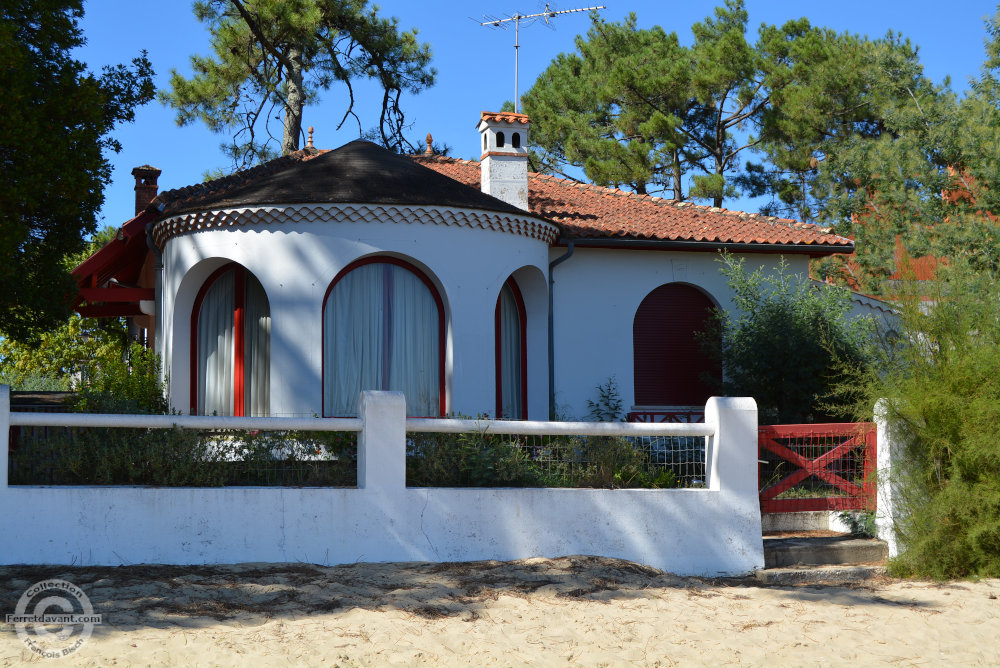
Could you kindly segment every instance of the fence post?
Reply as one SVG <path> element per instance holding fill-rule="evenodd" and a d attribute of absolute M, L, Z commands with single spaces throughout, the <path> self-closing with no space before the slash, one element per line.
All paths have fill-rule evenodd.
<path fill-rule="evenodd" d="M 876 515 L 875 519 L 878 538 L 886 542 L 890 559 L 899 555 L 899 549 L 896 533 L 896 522 L 900 511 L 898 494 L 899 458 L 902 444 L 898 438 L 898 434 L 889 421 L 889 407 L 886 399 L 881 399 L 875 404 L 874 413 L 877 431 L 877 469 L 876 476 L 877 488 Z"/>
<path fill-rule="evenodd" d="M 404 394 L 397 391 L 363 391 L 359 398 L 359 414 L 363 425 L 358 439 L 357 465 L 357 488 L 385 490 L 405 490 L 406 411 Z"/>
<path fill-rule="evenodd" d="M 707 452 L 708 487 L 713 490 L 731 492 L 748 497 L 758 504 L 758 455 L 757 432 L 758 426 L 757 405 L 752 397 L 711 397 L 706 404 L 705 422 L 715 426 L 715 436 L 709 437 Z"/>
<path fill-rule="evenodd" d="M 9 461 L 9 443 L 10 421 L 10 389 L 8 385 L 0 385 L 0 490 L 8 488 Z"/>

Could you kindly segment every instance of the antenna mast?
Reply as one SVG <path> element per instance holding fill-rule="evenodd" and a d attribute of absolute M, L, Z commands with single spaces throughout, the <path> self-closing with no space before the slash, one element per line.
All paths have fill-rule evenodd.
<path fill-rule="evenodd" d="M 508 23 L 514 22 L 515 30 L 515 42 L 514 46 L 515 54 L 514 108 L 516 114 L 519 110 L 518 87 L 518 77 L 519 29 L 520 23 L 525 20 L 532 21 L 542 18 L 548 25 L 549 19 L 559 15 L 579 12 L 606 9 L 605 5 L 564 10 L 552 10 L 547 2 L 545 7 L 544 12 L 528 15 L 521 15 L 518 11 L 512 16 L 504 18 L 495 18 L 480 22 L 480 26 L 491 26 L 506 29 Z"/>

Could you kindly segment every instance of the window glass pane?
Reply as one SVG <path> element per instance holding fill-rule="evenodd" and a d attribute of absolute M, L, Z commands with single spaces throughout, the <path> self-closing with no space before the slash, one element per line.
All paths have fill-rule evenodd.
<path fill-rule="evenodd" d="M 324 313 L 324 414 L 330 416 L 352 416 L 357 414 L 357 405 L 360 391 L 365 389 L 374 390 L 382 389 L 383 304 L 387 287 L 383 264 L 368 264 L 357 268 L 341 278 L 334 287 L 326 301 Z"/>
<path fill-rule="evenodd" d="M 197 412 L 203 415 L 233 415 L 234 397 L 234 270 L 229 270 L 217 277 L 205 294 L 198 313 L 197 350 L 198 357 Z"/>
<path fill-rule="evenodd" d="M 500 292 L 500 367 L 499 371 L 501 379 L 501 418 L 518 419 L 523 418 L 521 366 L 522 347 L 520 314 L 516 298 L 510 286 L 505 284 Z"/>
<path fill-rule="evenodd" d="M 247 271 L 245 297 L 246 301 L 244 321 L 245 338 L 244 357 L 244 416 L 265 416 L 269 415 L 270 325 L 269 303 L 265 292 L 259 281 Z"/>
<path fill-rule="evenodd" d="M 364 390 L 396 390 L 405 393 L 408 416 L 436 416 L 440 414 L 440 332 L 439 311 L 433 294 L 418 276 L 404 267 L 388 263 L 371 263 L 359 267 L 341 278 L 331 291 L 324 309 L 324 414 L 330 416 L 356 416 L 359 393 Z"/>
<path fill-rule="evenodd" d="M 385 389 L 403 391 L 406 397 L 407 413 L 412 416 L 438 416 L 440 411 L 439 358 L 439 333 L 438 310 L 433 295 L 420 278 L 403 267 L 387 265 L 391 270 L 392 288 L 389 292 L 389 307 L 387 311 L 391 319 L 389 330 L 390 342 L 390 360 L 388 366 L 388 384 Z"/>

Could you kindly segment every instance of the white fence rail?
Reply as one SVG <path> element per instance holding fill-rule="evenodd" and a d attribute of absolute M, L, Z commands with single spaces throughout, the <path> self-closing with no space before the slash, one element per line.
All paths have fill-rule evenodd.
<path fill-rule="evenodd" d="M 416 433 L 455 433 L 482 432 L 509 435 L 557 435 L 590 436 L 712 436 L 714 432 L 714 426 L 703 423 L 680 424 L 676 423 L 612 423 L 578 422 L 514 421 L 409 418 L 406 422 L 406 431 Z"/>
<path fill-rule="evenodd" d="M 211 430 L 318 431 L 360 431 L 362 427 L 360 418 L 323 418 L 241 417 L 169 415 L 100 414 L 40 412 L 10 412 L 10 426 L 57 427 L 98 427 L 121 428 L 178 428 Z"/>
<path fill-rule="evenodd" d="M 572 554 L 589 554 L 630 559 L 684 575 L 742 575 L 763 566 L 756 470 L 756 407 L 752 399 L 710 399 L 704 424 L 569 423 L 407 419 L 402 394 L 390 392 L 362 392 L 357 419 L 243 418 L 204 416 L 153 416 L 10 412 L 8 387 L 0 385 L 0 453 L 7 453 L 10 426 L 59 426 L 330 431 L 358 431 L 358 488 L 189 488 L 8 485 L 9 456 L 0 457 L 0 536 L 0 563 L 60 563 L 93 564 L 154 563 L 194 564 L 254 561 L 336 563 L 360 561 L 509 559 Z M 706 436 L 708 485 L 703 489 L 588 489 L 406 488 L 406 432 L 470 432 L 525 435 Z"/>

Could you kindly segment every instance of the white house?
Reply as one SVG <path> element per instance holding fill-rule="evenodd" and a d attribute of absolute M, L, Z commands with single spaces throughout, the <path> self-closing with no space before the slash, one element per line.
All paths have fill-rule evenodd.
<path fill-rule="evenodd" d="M 483 112 L 479 124 L 482 158 L 477 162 L 426 154 L 403 157 L 361 140 L 327 151 L 311 147 L 222 179 L 157 194 L 157 169 L 135 168 L 137 214 L 112 241 L 76 269 L 82 315 L 129 316 L 135 330 L 147 332 L 164 361 L 172 406 L 193 413 L 342 416 L 352 414 L 361 389 L 402 389 L 410 415 L 484 414 L 533 419 L 584 416 L 598 386 L 615 376 L 626 407 L 642 412 L 703 405 L 710 392 L 699 379 L 704 370 L 719 375 L 693 338 L 712 306 L 730 307 L 731 297 L 716 256 L 723 248 L 757 266 L 775 266 L 782 255 L 794 271 L 807 272 L 809 258 L 853 251 L 852 241 L 804 223 L 678 202 L 580 183 L 528 171 L 528 118 L 520 114 Z"/>

